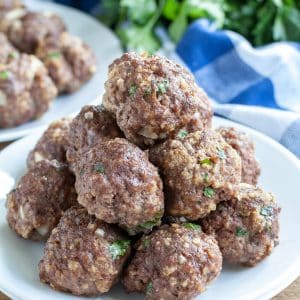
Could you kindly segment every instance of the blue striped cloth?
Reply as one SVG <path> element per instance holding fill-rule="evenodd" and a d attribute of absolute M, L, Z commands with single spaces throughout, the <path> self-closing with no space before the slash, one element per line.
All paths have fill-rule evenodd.
<path fill-rule="evenodd" d="M 184 63 L 194 74 L 197 82 L 208 93 L 214 104 L 215 114 L 245 124 L 270 136 L 279 142 L 300 158 L 300 44 L 288 42 L 275 43 L 255 49 L 241 36 L 233 32 L 216 30 L 213 24 L 206 20 L 202 19 L 191 24 L 176 48 L 166 35 L 164 30 L 158 29 L 157 33 L 163 42 L 163 46 L 160 53 Z M 73 6 L 91 13 L 98 11 L 100 0 L 55 0 L 64 4 Z"/>

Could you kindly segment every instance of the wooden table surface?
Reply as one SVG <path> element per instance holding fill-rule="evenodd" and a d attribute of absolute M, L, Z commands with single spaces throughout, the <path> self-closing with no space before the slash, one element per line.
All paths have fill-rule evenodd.
<path fill-rule="evenodd" d="M 300 278 L 299 278 L 287 288 L 278 295 L 271 300 L 300 300 Z M 10 299 L 0 292 L 0 300 L 7 300 Z M 2 149 L 10 143 L 0 143 L 0 150 Z M 1 170 L 1 165 L 0 168 Z"/>

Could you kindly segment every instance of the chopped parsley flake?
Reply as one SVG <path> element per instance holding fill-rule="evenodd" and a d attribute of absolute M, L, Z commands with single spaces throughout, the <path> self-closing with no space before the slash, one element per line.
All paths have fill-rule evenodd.
<path fill-rule="evenodd" d="M 147 247 L 150 245 L 150 240 L 147 238 L 145 238 L 143 242 L 144 246 Z"/>
<path fill-rule="evenodd" d="M 144 97 L 149 97 L 147 96 L 151 95 L 151 88 L 147 88 L 144 92 Z"/>
<path fill-rule="evenodd" d="M 189 133 L 185 130 L 180 130 L 177 135 L 177 137 L 181 139 L 182 138 L 186 137 L 188 134 Z"/>
<path fill-rule="evenodd" d="M 262 216 L 272 216 L 273 212 L 273 208 L 270 206 L 265 206 L 261 208 L 260 213 Z"/>
<path fill-rule="evenodd" d="M 125 255 L 130 245 L 130 240 L 120 240 L 113 242 L 109 247 L 109 251 L 113 259 L 114 260 Z"/>
<path fill-rule="evenodd" d="M 213 188 L 209 187 L 205 187 L 203 190 L 203 194 L 205 197 L 212 198 L 215 194 L 215 190 Z"/>
<path fill-rule="evenodd" d="M 166 93 L 169 86 L 169 81 L 166 79 L 164 79 L 164 80 L 158 83 L 157 84 L 157 89 L 158 93 L 164 94 L 165 93 Z"/>
<path fill-rule="evenodd" d="M 200 163 L 202 166 L 205 165 L 211 165 L 212 164 L 212 160 L 210 158 L 206 158 L 202 160 L 201 159 Z"/>
<path fill-rule="evenodd" d="M 131 87 L 129 89 L 129 95 L 131 96 L 135 96 L 135 95 L 137 91 L 137 86 L 135 85 L 131 85 Z"/>
<path fill-rule="evenodd" d="M 236 236 L 238 237 L 242 237 L 247 235 L 249 233 L 247 231 L 240 227 L 237 227 L 236 230 Z"/>
<path fill-rule="evenodd" d="M 201 230 L 201 226 L 197 224 L 193 223 L 185 223 L 182 225 L 186 228 L 192 229 L 195 230 Z"/>
<path fill-rule="evenodd" d="M 48 58 L 53 59 L 57 59 L 61 58 L 61 53 L 57 51 L 52 51 L 54 52 L 49 52 L 47 55 Z"/>
<path fill-rule="evenodd" d="M 8 71 L 0 71 L 0 79 L 4 79 L 5 80 L 9 78 L 10 74 L 10 72 Z"/>
<path fill-rule="evenodd" d="M 146 222 L 139 225 L 140 228 L 150 230 L 155 226 L 158 225 L 159 222 L 162 216 L 161 213 L 157 213 L 154 218 L 155 219 Z"/>
<path fill-rule="evenodd" d="M 206 183 L 210 180 L 209 179 L 208 175 L 209 177 L 208 173 L 205 173 L 203 176 L 204 183 L 205 181 Z"/>
<path fill-rule="evenodd" d="M 153 284 L 151 281 L 147 283 L 149 284 L 146 285 L 146 289 L 145 290 L 146 294 L 151 294 L 153 290 Z"/>
<path fill-rule="evenodd" d="M 98 164 L 96 165 L 95 166 L 95 171 L 99 173 L 104 174 L 105 173 L 105 169 L 103 165 L 102 164 Z"/>
<path fill-rule="evenodd" d="M 17 53 L 16 52 L 12 52 L 8 54 L 8 58 L 16 58 L 17 57 Z"/>
<path fill-rule="evenodd" d="M 223 150 L 219 148 L 217 148 L 217 154 L 219 158 L 223 160 L 226 159 L 226 155 L 224 151 L 225 150 Z"/>

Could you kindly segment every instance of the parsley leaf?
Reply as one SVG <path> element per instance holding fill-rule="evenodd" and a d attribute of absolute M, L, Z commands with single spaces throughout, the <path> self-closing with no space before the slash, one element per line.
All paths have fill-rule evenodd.
<path fill-rule="evenodd" d="M 162 216 L 162 214 L 161 213 L 157 213 L 154 218 L 154 219 L 151 220 L 146 222 L 139 225 L 140 228 L 150 230 L 155 226 L 158 225 Z"/>
<path fill-rule="evenodd" d="M 105 172 L 105 167 L 101 164 L 96 164 L 94 170 L 99 173 L 104 174 Z"/>
<path fill-rule="evenodd" d="M 54 52 L 50 52 L 47 54 L 47 58 L 52 59 L 57 59 L 61 58 L 61 53 L 57 51 L 52 51 Z"/>
<path fill-rule="evenodd" d="M 209 187 L 205 187 L 203 190 L 203 195 L 208 198 L 212 198 L 215 194 L 215 190 L 213 188 Z"/>
<path fill-rule="evenodd" d="M 114 260 L 125 255 L 130 245 L 130 240 L 120 240 L 113 242 L 109 247 L 109 251 L 113 259 Z"/>
<path fill-rule="evenodd" d="M 153 291 L 153 284 L 151 281 L 147 283 L 145 291 L 146 294 L 151 294 Z"/>
<path fill-rule="evenodd" d="M 9 79 L 10 73 L 9 71 L 3 70 L 5 71 L 0 71 L 0 79 L 4 79 L 5 80 Z"/>
<path fill-rule="evenodd" d="M 166 79 L 162 80 L 163 81 L 157 83 L 157 89 L 158 93 L 163 94 L 167 92 L 169 86 L 169 82 L 168 79 Z"/>
<path fill-rule="evenodd" d="M 130 86 L 129 90 L 129 94 L 131 97 L 135 96 L 135 95 L 137 91 L 137 86 L 133 84 L 133 85 Z"/>
<path fill-rule="evenodd" d="M 247 235 L 249 233 L 247 231 L 240 227 L 237 227 L 236 229 L 236 233 L 235 233 L 237 237 L 242 237 Z"/>
<path fill-rule="evenodd" d="M 265 206 L 261 208 L 260 213 L 262 216 L 272 216 L 273 214 L 273 210 L 272 206 Z"/>
<path fill-rule="evenodd" d="M 179 131 L 177 135 L 177 138 L 181 138 L 180 139 L 185 137 L 189 134 L 188 133 L 187 131 L 182 129 L 182 130 Z"/>
<path fill-rule="evenodd" d="M 202 160 L 200 160 L 200 164 L 203 166 L 204 165 L 212 165 L 212 160 L 210 158 L 206 158 Z"/>
<path fill-rule="evenodd" d="M 186 228 L 192 229 L 195 230 L 201 230 L 201 226 L 197 224 L 193 223 L 185 223 L 182 225 Z"/>

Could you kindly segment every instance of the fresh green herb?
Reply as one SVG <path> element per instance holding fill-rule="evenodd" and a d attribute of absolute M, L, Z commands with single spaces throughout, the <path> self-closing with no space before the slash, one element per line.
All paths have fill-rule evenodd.
<path fill-rule="evenodd" d="M 181 139 L 187 136 L 188 134 L 188 132 L 187 131 L 182 129 L 182 131 L 181 129 L 177 135 L 177 137 Z"/>
<path fill-rule="evenodd" d="M 7 79 L 9 78 L 10 74 L 10 72 L 8 71 L 0 71 L 0 79 L 8 80 Z"/>
<path fill-rule="evenodd" d="M 201 226 L 197 224 L 193 223 L 185 223 L 182 225 L 186 228 L 192 229 L 195 230 L 201 230 Z"/>
<path fill-rule="evenodd" d="M 205 187 L 203 190 L 203 194 L 205 197 L 212 198 L 215 194 L 215 190 L 213 188 L 209 187 Z"/>
<path fill-rule="evenodd" d="M 223 149 L 221 149 L 217 147 L 217 153 L 218 157 L 222 160 L 226 159 L 226 155 Z"/>
<path fill-rule="evenodd" d="M 242 237 L 247 235 L 249 233 L 247 231 L 240 227 L 237 227 L 236 230 L 236 236 L 238 237 Z"/>
<path fill-rule="evenodd" d="M 154 218 L 154 219 L 151 220 L 146 222 L 139 225 L 140 228 L 150 230 L 159 223 L 162 216 L 162 214 L 161 213 L 157 213 Z"/>
<path fill-rule="evenodd" d="M 103 165 L 101 164 L 96 164 L 94 169 L 95 169 L 96 172 L 103 174 L 105 173 L 105 169 Z"/>
<path fill-rule="evenodd" d="M 129 94 L 131 97 L 135 96 L 135 95 L 137 91 L 137 86 L 135 85 L 131 85 L 129 89 Z"/>
<path fill-rule="evenodd" d="M 152 293 L 153 291 L 153 284 L 151 281 L 149 282 L 148 283 L 145 290 L 146 295 L 148 295 Z"/>
<path fill-rule="evenodd" d="M 147 247 L 150 245 L 150 241 L 149 238 L 145 238 L 143 241 L 144 246 Z"/>
<path fill-rule="evenodd" d="M 158 83 L 157 84 L 157 89 L 158 93 L 162 94 L 166 93 L 169 86 L 169 81 L 166 79 L 164 79 L 164 80 Z"/>
<path fill-rule="evenodd" d="M 57 51 L 52 51 L 54 52 L 50 52 L 47 54 L 47 58 L 53 59 L 57 59 L 61 58 L 61 53 Z"/>
<path fill-rule="evenodd" d="M 149 97 L 147 96 L 151 95 L 151 88 L 147 88 L 144 92 L 144 97 Z"/>
<path fill-rule="evenodd" d="M 265 206 L 261 208 L 260 213 L 262 216 L 272 216 L 273 214 L 273 208 L 270 206 Z"/>
<path fill-rule="evenodd" d="M 113 259 L 114 260 L 125 255 L 130 245 L 130 240 L 120 240 L 113 242 L 109 247 L 109 251 Z"/>
<path fill-rule="evenodd" d="M 8 54 L 8 58 L 17 58 L 17 53 L 16 52 L 12 52 Z"/>
<path fill-rule="evenodd" d="M 207 183 L 209 181 L 209 177 L 208 173 L 205 173 L 203 176 L 204 183 L 205 181 Z"/>
<path fill-rule="evenodd" d="M 79 173 L 79 174 L 81 178 L 84 174 L 84 169 L 81 169 Z"/>
<path fill-rule="evenodd" d="M 212 160 L 210 158 L 206 158 L 202 160 L 201 159 L 200 163 L 202 166 L 207 165 L 212 165 Z"/>

